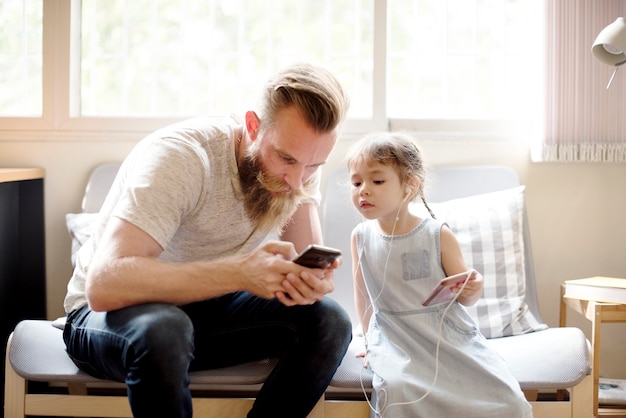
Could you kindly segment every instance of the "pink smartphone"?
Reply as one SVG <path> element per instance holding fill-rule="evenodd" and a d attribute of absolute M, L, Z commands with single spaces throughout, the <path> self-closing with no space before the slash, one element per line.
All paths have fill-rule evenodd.
<path fill-rule="evenodd" d="M 433 290 L 430 295 L 426 298 L 422 304 L 424 306 L 431 306 L 431 305 L 448 301 L 454 298 L 457 292 L 450 291 L 451 287 L 464 283 L 468 278 L 468 272 L 462 272 L 442 279 L 439 283 Z M 472 272 L 469 277 L 469 280 L 473 280 L 476 273 Z"/>

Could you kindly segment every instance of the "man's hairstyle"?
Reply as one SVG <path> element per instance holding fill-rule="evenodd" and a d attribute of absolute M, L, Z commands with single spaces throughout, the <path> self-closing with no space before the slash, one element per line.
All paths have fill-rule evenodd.
<path fill-rule="evenodd" d="M 261 98 L 260 109 L 262 125 L 261 129 L 266 130 L 271 129 L 275 122 L 277 114 L 281 111 L 295 105 L 309 125 L 317 132 L 326 133 L 335 129 L 344 118 L 349 106 L 349 100 L 336 78 L 326 69 L 308 64 L 296 64 L 280 72 L 268 82 L 263 91 Z"/>

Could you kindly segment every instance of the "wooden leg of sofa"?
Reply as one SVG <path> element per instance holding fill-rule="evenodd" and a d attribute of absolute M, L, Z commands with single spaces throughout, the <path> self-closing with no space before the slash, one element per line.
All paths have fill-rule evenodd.
<path fill-rule="evenodd" d="M 523 390 L 523 392 L 526 398 L 529 402 L 533 402 L 537 401 L 538 397 L 538 390 Z"/>
<path fill-rule="evenodd" d="M 5 370 L 5 379 L 4 418 L 25 418 L 25 398 L 27 381 L 15 373 L 9 362 L 9 352 L 11 341 L 11 336 L 10 336 L 6 347 Z"/>
<path fill-rule="evenodd" d="M 354 418 L 370 418 L 370 405 L 365 401 L 358 401 L 350 400 L 346 401 L 338 400 L 333 400 L 331 401 L 326 401 L 325 404 L 324 418 L 343 418 L 347 417 Z"/>
<path fill-rule="evenodd" d="M 325 397 L 323 394 L 322 396 L 313 409 L 306 418 L 324 418 L 324 405 Z"/>
<path fill-rule="evenodd" d="M 581 382 L 570 390 L 570 399 L 572 414 L 571 413 L 572 418 L 584 418 L 593 416 L 593 379 L 592 375 L 587 375 Z"/>
<path fill-rule="evenodd" d="M 68 393 L 71 395 L 82 395 L 84 396 L 88 395 L 87 385 L 83 383 L 76 383 L 68 382 L 67 385 L 68 389 Z"/>
<path fill-rule="evenodd" d="M 78 396 L 87 396 L 88 394 L 87 385 L 83 383 L 75 383 L 69 382 L 67 383 L 68 391 L 69 395 Z M 74 417 L 77 418 L 79 417 Z"/>

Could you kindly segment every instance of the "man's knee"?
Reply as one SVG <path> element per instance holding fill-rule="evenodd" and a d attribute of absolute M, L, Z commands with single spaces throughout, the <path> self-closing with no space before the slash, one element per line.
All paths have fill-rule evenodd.
<path fill-rule="evenodd" d="M 320 303 L 322 307 L 322 313 L 323 312 L 320 324 L 325 333 L 339 345 L 347 344 L 350 342 L 352 334 L 352 325 L 351 320 L 347 312 L 335 301 L 329 298 L 324 298 Z"/>
<path fill-rule="evenodd" d="M 151 304 L 145 307 L 127 324 L 134 328 L 132 345 L 136 350 L 136 354 L 142 357 L 144 361 L 148 361 L 156 363 L 175 363 L 180 362 L 189 363 L 193 354 L 193 338 L 194 332 L 192 323 L 186 314 L 176 306 L 165 304 Z"/>

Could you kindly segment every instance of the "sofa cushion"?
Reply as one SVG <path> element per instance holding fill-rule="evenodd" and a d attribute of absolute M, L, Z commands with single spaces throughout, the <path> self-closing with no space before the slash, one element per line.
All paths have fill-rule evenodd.
<path fill-rule="evenodd" d="M 68 213 L 66 216 L 66 225 L 69 233 L 72 239 L 71 256 L 72 267 L 75 267 L 76 253 L 80 248 L 91 236 L 94 223 L 99 213 Z"/>
<path fill-rule="evenodd" d="M 91 376 L 78 369 L 67 354 L 61 330 L 54 326 L 52 321 L 38 320 L 23 320 L 17 324 L 12 334 L 8 355 L 8 359 L 11 366 L 17 374 L 29 380 L 38 381 L 87 382 L 102 382 L 102 380 Z M 235 385 L 231 390 L 246 390 L 241 385 L 251 385 L 263 383 L 269 375 L 277 363 L 277 359 L 264 359 L 227 367 L 208 370 L 190 372 L 190 384 L 219 385 Z"/>
<path fill-rule="evenodd" d="M 437 218 L 446 222 L 455 234 L 468 267 L 478 270 L 484 277 L 483 297 L 473 306 L 466 308 L 478 323 L 481 331 L 487 338 L 492 338 L 522 334 L 547 328 L 545 324 L 539 322 L 529 310 L 524 300 L 526 289 L 523 230 L 524 214 L 524 185 L 496 192 L 472 196 L 429 205 Z"/>
<path fill-rule="evenodd" d="M 493 349 L 509 364 L 512 374 L 520 384 L 521 389 L 561 389 L 571 387 L 582 381 L 591 371 L 589 360 L 589 348 L 585 335 L 580 328 L 573 327 L 563 327 L 559 328 L 551 328 L 537 332 L 515 336 L 491 339 L 486 342 Z"/>

